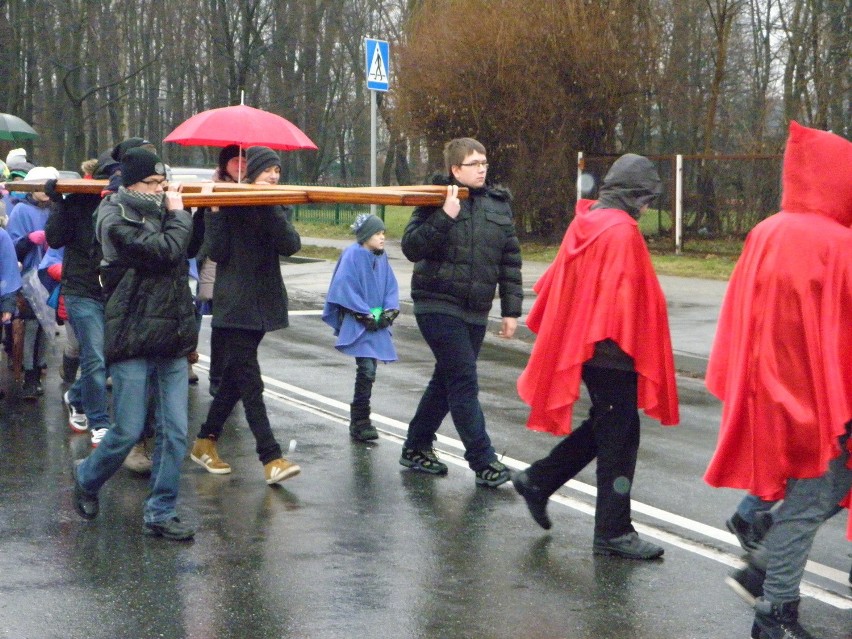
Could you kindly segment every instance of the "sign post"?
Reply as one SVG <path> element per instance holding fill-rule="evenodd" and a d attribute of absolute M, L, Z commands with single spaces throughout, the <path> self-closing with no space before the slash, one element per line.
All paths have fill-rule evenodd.
<path fill-rule="evenodd" d="M 365 38 L 365 54 L 367 87 L 370 91 L 370 106 L 371 128 L 370 148 L 371 186 L 376 186 L 377 142 L 377 91 L 387 92 L 389 88 L 389 45 L 387 41 Z M 376 214 L 376 205 L 371 205 L 371 213 Z"/>

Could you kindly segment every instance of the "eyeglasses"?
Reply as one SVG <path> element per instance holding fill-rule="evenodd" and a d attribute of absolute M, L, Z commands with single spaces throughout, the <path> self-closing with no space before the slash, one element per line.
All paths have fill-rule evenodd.
<path fill-rule="evenodd" d="M 146 185 L 161 185 L 165 186 L 167 184 L 167 180 L 163 179 L 160 180 L 156 179 L 151 179 L 147 180 L 143 180 L 140 182 Z"/>
<path fill-rule="evenodd" d="M 472 167 L 488 169 L 489 163 L 486 161 L 472 161 L 474 162 L 463 163 L 459 166 L 466 167 Z"/>

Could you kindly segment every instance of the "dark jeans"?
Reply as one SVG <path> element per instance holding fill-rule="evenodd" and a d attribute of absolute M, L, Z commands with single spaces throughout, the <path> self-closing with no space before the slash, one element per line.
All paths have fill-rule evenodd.
<path fill-rule="evenodd" d="M 470 324 L 452 316 L 440 314 L 417 314 L 416 320 L 421 333 L 435 356 L 436 362 L 433 374 L 421 399 L 415 415 L 410 423 L 405 447 L 420 450 L 430 449 L 445 416 L 450 413 L 465 448 L 465 458 L 472 469 L 478 471 L 488 466 L 497 457 L 486 430 L 484 417 L 478 398 L 478 383 L 476 362 L 487 328 L 483 325 Z"/>
<path fill-rule="evenodd" d="M 376 378 L 377 362 L 376 358 L 356 357 L 356 375 L 353 400 L 353 406 L 369 407 L 371 398 L 371 393 L 373 384 Z"/>
<path fill-rule="evenodd" d="M 575 430 L 552 450 L 548 456 L 532 464 L 527 472 L 529 479 L 549 496 L 597 457 L 597 495 L 595 519 L 595 539 L 608 540 L 634 531 L 630 511 L 630 491 L 633 481 L 640 438 L 639 418 L 637 403 L 637 373 L 611 369 L 583 366 L 582 377 L 592 401 L 589 417 Z"/>
<path fill-rule="evenodd" d="M 222 379 L 219 389 L 212 402 L 205 422 L 197 437 L 219 439 L 225 422 L 238 401 L 242 399 L 247 421 L 256 441 L 256 451 L 261 462 L 265 464 L 282 456 L 281 449 L 272 432 L 262 395 L 264 389 L 257 357 L 257 349 L 264 335 L 263 331 L 255 331 L 213 327 L 210 347 L 218 352 L 222 373 Z"/>

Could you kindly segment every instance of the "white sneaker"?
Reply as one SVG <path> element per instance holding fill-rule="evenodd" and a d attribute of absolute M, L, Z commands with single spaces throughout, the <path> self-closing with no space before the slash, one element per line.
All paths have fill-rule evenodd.
<path fill-rule="evenodd" d="M 101 441 L 108 431 L 108 428 L 100 428 L 98 429 L 93 429 L 91 432 L 91 442 L 92 448 L 97 448 Z"/>
<path fill-rule="evenodd" d="M 63 402 L 69 414 L 69 426 L 71 430 L 77 433 L 87 432 L 88 428 L 88 420 L 86 415 L 81 411 L 77 410 L 70 401 L 69 391 L 66 391 L 63 395 Z"/>

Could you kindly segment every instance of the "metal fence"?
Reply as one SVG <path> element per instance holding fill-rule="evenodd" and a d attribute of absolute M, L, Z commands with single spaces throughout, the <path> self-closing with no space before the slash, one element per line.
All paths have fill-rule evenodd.
<path fill-rule="evenodd" d="M 294 213 L 294 220 L 309 223 L 333 225 L 351 225 L 359 214 L 370 213 L 372 207 L 368 204 L 349 204 L 345 203 L 331 204 L 307 204 L 293 205 Z M 335 184 L 301 183 L 293 183 L 302 186 L 362 187 L 367 185 L 361 184 L 339 183 Z M 376 215 L 385 220 L 385 205 L 376 205 Z"/>
<path fill-rule="evenodd" d="M 670 237 L 675 248 L 688 247 L 689 243 L 701 240 L 728 238 L 742 239 L 757 223 L 778 211 L 780 203 L 780 195 L 782 155 L 670 155 L 646 156 L 655 162 L 665 187 L 664 192 L 654 205 L 655 233 Z M 579 154 L 578 159 L 578 193 L 587 198 L 596 198 L 598 189 L 607 171 L 618 155 Z M 678 210 L 680 214 L 680 229 L 676 228 Z M 679 172 L 681 180 L 680 194 L 677 189 Z"/>

